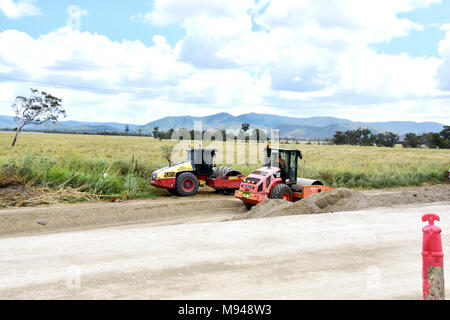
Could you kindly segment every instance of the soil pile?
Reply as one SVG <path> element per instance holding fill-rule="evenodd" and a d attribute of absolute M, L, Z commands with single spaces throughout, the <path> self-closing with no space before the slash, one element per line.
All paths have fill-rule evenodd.
<path fill-rule="evenodd" d="M 262 218 L 283 215 L 282 213 L 286 214 L 287 210 L 294 206 L 294 203 L 279 199 L 267 199 L 264 203 L 253 207 L 251 210 L 244 214 L 238 216 L 234 216 L 231 220 L 237 220 L 255 218 Z"/>
<path fill-rule="evenodd" d="M 8 177 L 0 174 L 0 208 L 7 207 L 26 200 L 30 195 L 30 193 L 23 181 L 18 178 L 12 177 Z"/>
<path fill-rule="evenodd" d="M 0 197 L 7 197 L 16 196 L 27 195 L 28 193 L 27 189 L 25 185 L 21 180 L 14 178 L 2 178 L 4 179 L 0 179 Z"/>
<path fill-rule="evenodd" d="M 264 203 L 254 207 L 246 214 L 233 218 L 233 220 L 270 217 L 292 215 L 326 213 L 360 210 L 370 208 L 383 207 L 387 207 L 404 204 L 423 203 L 427 203 L 443 201 L 450 201 L 450 185 L 441 185 L 415 189 L 379 193 L 373 192 L 363 192 L 342 188 L 334 189 L 318 194 L 314 194 L 306 198 L 295 203 L 291 203 L 283 200 L 268 200 Z"/>
<path fill-rule="evenodd" d="M 373 193 L 369 192 L 371 199 L 376 202 L 381 204 L 383 206 L 391 206 L 397 204 L 406 204 L 423 203 L 427 203 L 445 201 L 450 201 L 450 185 L 441 185 L 437 186 L 424 187 L 420 189 L 416 189 L 412 188 L 401 192 L 395 192 L 395 191 L 383 193 Z"/>
<path fill-rule="evenodd" d="M 296 202 L 292 208 L 288 212 L 289 215 L 298 214 L 305 214 L 320 213 L 342 211 L 349 211 L 368 208 L 375 205 L 369 197 L 360 192 L 353 190 L 342 188 L 338 189 L 334 189 L 321 193 L 312 195 L 300 201 Z"/>
<path fill-rule="evenodd" d="M 370 206 L 370 202 L 367 196 L 357 191 L 341 188 L 343 189 L 334 189 L 318 194 L 314 194 L 298 202 L 294 203 L 283 200 L 268 199 L 262 204 L 255 206 L 246 214 L 235 219 L 259 218 L 290 215 L 322 213 L 340 211 L 356 210 L 362 208 L 367 208 Z"/>

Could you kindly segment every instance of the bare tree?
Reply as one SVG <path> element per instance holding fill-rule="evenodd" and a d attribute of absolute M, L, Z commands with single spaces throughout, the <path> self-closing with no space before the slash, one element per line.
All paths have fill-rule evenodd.
<path fill-rule="evenodd" d="M 25 126 L 30 124 L 37 125 L 43 124 L 52 121 L 54 124 L 60 116 L 66 117 L 66 111 L 61 107 L 62 99 L 53 96 L 43 91 L 41 92 L 35 89 L 31 89 L 32 94 L 28 98 L 21 96 L 16 97 L 15 101 L 12 106 L 15 113 L 15 121 L 17 125 L 16 132 L 12 145 L 13 148 L 16 143 L 18 135 Z"/>

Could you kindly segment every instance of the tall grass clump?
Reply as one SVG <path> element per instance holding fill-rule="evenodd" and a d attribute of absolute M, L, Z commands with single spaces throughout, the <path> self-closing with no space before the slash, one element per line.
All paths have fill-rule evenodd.
<path fill-rule="evenodd" d="M 10 159 L 2 164 L 1 170 L 9 172 L 21 178 L 28 186 L 43 187 L 48 187 L 54 189 L 69 187 L 84 192 L 100 195 L 122 195 L 126 193 L 127 197 L 132 199 L 137 198 L 151 198 L 161 194 L 161 190 L 158 190 L 150 186 L 148 179 L 150 175 L 156 168 L 154 165 L 138 161 L 132 157 L 130 160 L 113 160 L 109 162 L 104 160 L 84 159 L 78 157 L 61 159 L 29 154 L 19 159 Z"/>

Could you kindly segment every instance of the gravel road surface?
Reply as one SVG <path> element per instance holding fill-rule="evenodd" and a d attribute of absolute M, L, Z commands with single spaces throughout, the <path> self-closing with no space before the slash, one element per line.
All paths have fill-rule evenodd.
<path fill-rule="evenodd" d="M 0 238 L 0 299 L 421 299 L 421 270 L 422 214 L 432 212 L 440 215 L 444 250 L 447 255 L 450 251 L 450 201 L 430 204 L 417 204 L 394 208 L 383 208 L 339 213 L 291 216 L 237 221 L 158 226 L 145 224 L 7 238 Z M 445 259 L 445 271 L 450 271 L 448 254 Z M 447 297 L 450 297 L 450 283 L 446 277 Z"/>

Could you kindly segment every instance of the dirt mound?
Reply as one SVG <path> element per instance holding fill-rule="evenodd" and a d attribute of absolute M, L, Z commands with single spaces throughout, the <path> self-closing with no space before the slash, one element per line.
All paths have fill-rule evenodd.
<path fill-rule="evenodd" d="M 340 211 L 355 210 L 361 208 L 365 208 L 369 207 L 369 202 L 366 196 L 360 192 L 348 189 L 334 189 L 318 194 L 314 194 L 302 200 L 294 203 L 281 200 L 267 199 L 264 203 L 254 207 L 245 215 L 240 217 L 236 217 L 236 219 L 260 218 L 269 217 L 289 215 L 308 214 L 331 212 Z"/>
<path fill-rule="evenodd" d="M 421 189 L 413 189 L 405 191 L 399 192 L 391 192 L 384 194 L 370 194 L 370 199 L 376 203 L 380 203 L 380 206 L 391 206 L 397 204 L 429 203 L 434 202 L 446 201 L 450 201 L 450 185 L 441 185 L 439 186 L 435 186 L 425 187 Z"/>
<path fill-rule="evenodd" d="M 283 215 L 279 213 L 285 213 L 287 209 L 291 208 L 294 204 L 294 203 L 279 199 L 267 199 L 264 203 L 253 207 L 252 209 L 245 214 L 237 216 L 235 216 L 230 220 L 238 220 L 254 218 L 260 218 L 271 217 L 281 215 Z"/>
<path fill-rule="evenodd" d="M 318 194 L 314 194 L 300 201 L 296 202 L 292 208 L 288 210 L 288 214 L 303 214 L 320 213 L 342 211 L 348 211 L 368 208 L 374 205 L 369 197 L 360 192 L 353 190 L 343 188 L 339 189 L 334 189 Z"/>
<path fill-rule="evenodd" d="M 25 185 L 20 179 L 14 178 L 2 178 L 4 179 L 0 179 L 0 197 L 5 197 L 24 196 L 28 195 L 28 191 Z"/>
<path fill-rule="evenodd" d="M 387 207 L 404 204 L 423 203 L 427 203 L 443 201 L 450 201 L 450 185 L 440 185 L 436 186 L 399 191 L 378 193 L 370 192 L 363 192 L 342 188 L 334 189 L 318 194 L 314 194 L 306 198 L 295 203 L 291 203 L 283 200 L 268 200 L 264 203 L 253 207 L 249 212 L 244 215 L 234 218 L 234 220 L 292 215 L 326 213 L 357 210 L 380 207 Z"/>

